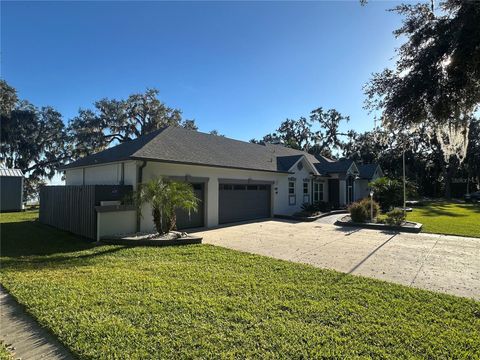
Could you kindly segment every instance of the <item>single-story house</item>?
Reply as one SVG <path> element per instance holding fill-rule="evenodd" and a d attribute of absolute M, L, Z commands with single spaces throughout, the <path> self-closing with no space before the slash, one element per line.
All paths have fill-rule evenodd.
<path fill-rule="evenodd" d="M 0 212 L 15 211 L 21 211 L 23 208 L 23 195 L 24 175 L 20 169 L 10 169 L 0 168 Z"/>
<path fill-rule="evenodd" d="M 206 226 L 210 227 L 226 223 L 270 217 L 276 215 L 291 215 L 300 210 L 303 203 L 328 201 L 342 207 L 355 200 L 368 196 L 367 182 L 383 174 L 377 165 L 358 165 L 352 160 L 334 161 L 324 157 L 316 157 L 306 152 L 274 144 L 255 144 L 176 127 L 165 127 L 133 140 L 80 159 L 64 166 L 66 185 L 132 185 L 135 189 L 138 184 L 160 176 L 191 182 L 202 203 L 201 209 L 195 214 L 179 217 L 179 228 Z M 151 216 L 143 216 L 138 230 L 148 231 L 154 228 Z"/>

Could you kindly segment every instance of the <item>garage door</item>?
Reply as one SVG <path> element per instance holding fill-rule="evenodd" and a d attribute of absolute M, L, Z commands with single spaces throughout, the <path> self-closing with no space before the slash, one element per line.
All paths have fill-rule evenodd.
<path fill-rule="evenodd" d="M 270 185 L 260 184 L 219 184 L 219 224 L 264 218 L 271 216 L 271 192 Z"/>
<path fill-rule="evenodd" d="M 177 210 L 177 230 L 199 227 L 203 227 L 204 225 L 204 183 L 195 183 L 192 184 L 196 197 L 199 199 L 198 210 L 197 212 L 190 212 L 190 215 L 187 211 L 181 210 Z"/>

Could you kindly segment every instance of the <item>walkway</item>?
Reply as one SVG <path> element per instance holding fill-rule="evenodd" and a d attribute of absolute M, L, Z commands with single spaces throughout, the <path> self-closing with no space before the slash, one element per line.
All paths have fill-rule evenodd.
<path fill-rule="evenodd" d="M 19 359 L 17 358 L 32 360 L 42 359 L 47 360 L 64 360 L 75 359 L 63 345 L 45 329 L 38 324 L 32 317 L 28 315 L 12 296 L 7 293 L 4 289 L 0 287 L 0 339 L 14 348 L 14 352 L 13 359 Z"/>

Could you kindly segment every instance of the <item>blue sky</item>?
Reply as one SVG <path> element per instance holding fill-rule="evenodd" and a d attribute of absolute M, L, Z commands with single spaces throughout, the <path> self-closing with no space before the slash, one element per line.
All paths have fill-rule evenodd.
<path fill-rule="evenodd" d="M 362 8 L 358 1 L 318 2 L 35 2 L 1 2 L 1 76 L 17 89 L 20 96 L 38 105 L 52 105 L 63 114 L 66 121 L 75 115 L 80 107 L 90 107 L 95 100 L 105 97 L 122 98 L 150 87 L 159 88 L 161 100 L 170 106 L 182 109 L 186 118 L 194 118 L 202 132 L 214 129 L 230 137 L 246 140 L 274 131 L 283 119 L 308 115 L 315 107 L 335 108 L 352 119 L 346 127 L 361 131 L 373 127 L 373 120 L 363 108 L 363 87 L 372 72 L 379 71 L 389 64 L 398 43 L 391 33 L 400 23 L 399 15 L 384 11 L 394 6 L 394 2 L 371 2 Z"/>

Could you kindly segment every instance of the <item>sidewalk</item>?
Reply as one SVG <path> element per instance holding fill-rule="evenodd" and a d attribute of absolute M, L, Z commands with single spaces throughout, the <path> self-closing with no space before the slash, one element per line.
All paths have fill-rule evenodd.
<path fill-rule="evenodd" d="M 30 359 L 34 360 L 38 359 L 59 360 L 75 359 L 65 347 L 52 335 L 23 310 L 22 306 L 18 304 L 14 298 L 10 295 L 0 286 L 0 339 L 14 348 L 14 359 Z"/>

